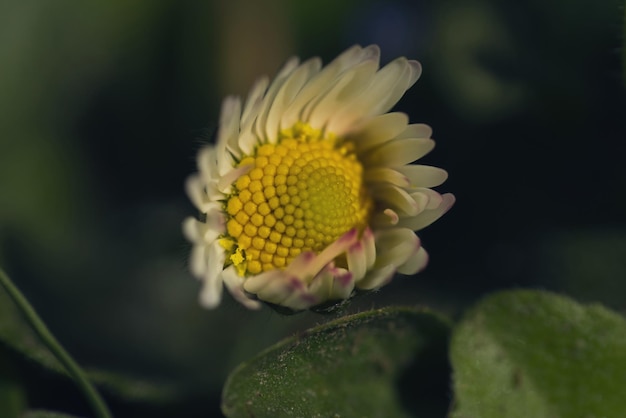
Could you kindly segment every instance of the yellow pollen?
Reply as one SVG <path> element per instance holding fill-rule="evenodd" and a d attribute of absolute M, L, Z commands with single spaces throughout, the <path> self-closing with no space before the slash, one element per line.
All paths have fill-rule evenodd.
<path fill-rule="evenodd" d="M 343 234 L 355 227 L 362 230 L 367 224 L 372 205 L 372 201 L 363 183 L 363 169 L 350 143 L 341 143 L 331 136 L 326 136 L 304 123 L 297 123 L 294 127 L 281 132 L 276 144 L 264 144 L 257 147 L 254 154 L 241 159 L 238 166 L 252 165 L 250 171 L 238 178 L 233 185 L 234 190 L 225 203 L 225 210 L 228 219 L 226 226 L 227 234 L 219 242 L 227 252 L 226 265 L 234 265 L 238 274 L 243 276 L 258 274 L 264 271 L 284 268 L 303 251 L 312 251 L 319 253 Z"/>

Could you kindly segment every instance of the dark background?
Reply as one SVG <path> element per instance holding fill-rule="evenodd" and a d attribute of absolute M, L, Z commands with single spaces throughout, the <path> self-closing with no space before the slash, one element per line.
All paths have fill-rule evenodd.
<path fill-rule="evenodd" d="M 432 259 L 426 271 L 414 277 L 398 277 L 387 287 L 352 304 L 350 312 L 393 304 L 427 305 L 454 318 L 484 294 L 499 289 L 527 287 L 558 291 L 584 302 L 600 302 L 622 312 L 626 312 L 626 165 L 625 92 L 620 63 L 624 9 L 620 1 L 567 0 L 503 2 L 493 0 L 407 1 L 235 1 L 59 2 L 8 1 L 0 8 L 0 260 L 61 341 L 82 364 L 176 384 L 195 400 L 187 406 L 201 417 L 216 411 L 224 378 L 234 366 L 282 337 L 328 319 L 312 312 L 284 318 L 269 309 L 251 313 L 227 297 L 218 311 L 205 311 L 196 304 L 199 285 L 185 269 L 189 246 L 180 234 L 182 218 L 196 213 L 183 192 L 184 178 L 195 170 L 196 150 L 213 139 L 222 98 L 227 94 L 243 95 L 259 75 L 273 75 L 289 56 L 321 56 L 326 63 L 352 44 L 380 44 L 384 63 L 400 55 L 421 61 L 424 75 L 395 108 L 409 114 L 411 121 L 431 124 L 438 146 L 423 162 L 447 169 L 451 177 L 438 191 L 455 193 L 458 202 L 446 216 L 419 234 Z"/>

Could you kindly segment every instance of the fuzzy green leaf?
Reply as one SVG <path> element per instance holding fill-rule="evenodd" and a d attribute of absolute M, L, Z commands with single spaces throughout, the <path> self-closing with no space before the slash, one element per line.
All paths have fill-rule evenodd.
<path fill-rule="evenodd" d="M 446 355 L 449 327 L 446 322 L 431 313 L 411 308 L 386 308 L 345 317 L 313 329 L 303 334 L 282 341 L 239 367 L 230 375 L 223 392 L 222 409 L 227 417 L 268 417 L 291 416 L 323 417 L 340 416 L 394 417 L 443 415 L 448 407 L 447 399 L 449 371 Z"/>
<path fill-rule="evenodd" d="M 453 418 L 513 418 L 626 417 L 626 319 L 599 305 L 581 305 L 566 297 L 539 291 L 508 291 L 489 296 L 469 312 L 454 331 L 451 346 L 451 360 L 453 368 L 456 409 Z"/>

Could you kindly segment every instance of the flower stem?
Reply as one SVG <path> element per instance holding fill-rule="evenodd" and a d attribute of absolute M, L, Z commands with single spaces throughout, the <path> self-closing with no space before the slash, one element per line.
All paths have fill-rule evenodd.
<path fill-rule="evenodd" d="M 55 338 L 30 304 L 4 271 L 0 267 L 0 282 L 38 335 L 41 340 L 55 356 L 66 369 L 68 373 L 75 381 L 93 409 L 97 418 L 111 418 L 111 414 L 103 400 L 95 388 L 88 380 L 82 370 Z"/>

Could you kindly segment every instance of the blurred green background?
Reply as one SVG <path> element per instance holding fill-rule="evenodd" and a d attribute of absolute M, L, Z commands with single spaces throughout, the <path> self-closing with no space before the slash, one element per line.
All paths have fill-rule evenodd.
<path fill-rule="evenodd" d="M 411 121 L 431 124 L 438 147 L 424 161 L 447 169 L 451 178 L 439 189 L 457 195 L 457 204 L 448 215 L 419 234 L 432 259 L 426 271 L 414 277 L 398 277 L 380 292 L 354 301 L 350 312 L 393 304 L 428 305 L 454 317 L 479 297 L 495 289 L 527 287 L 555 290 L 585 301 L 598 301 L 622 312 L 626 312 L 626 99 L 620 64 L 624 9 L 621 1 L 566 0 L 503 2 L 493 0 L 293 1 L 279 0 L 96 2 L 15 0 L 0 3 L 0 262 L 49 324 L 52 331 L 81 364 L 174 384 L 181 390 L 187 416 L 217 415 L 221 387 L 228 372 L 240 362 L 282 337 L 328 319 L 312 312 L 284 318 L 267 308 L 251 313 L 228 298 L 217 311 L 205 311 L 197 305 L 198 284 L 185 268 L 189 246 L 180 234 L 182 218 L 196 213 L 183 192 L 184 178 L 195 170 L 196 150 L 213 139 L 223 95 L 245 93 L 255 79 L 264 74 L 272 76 L 289 56 L 321 56 L 326 63 L 352 44 L 380 44 L 384 63 L 400 55 L 422 61 L 424 75 L 395 108 L 408 113 Z M 132 406 L 120 405 L 118 416 L 132 416 Z"/>

